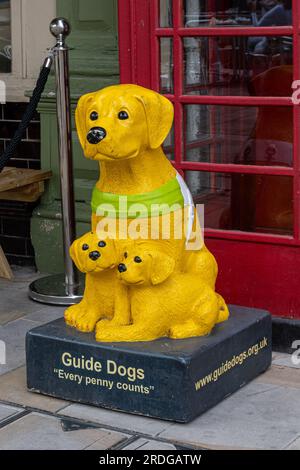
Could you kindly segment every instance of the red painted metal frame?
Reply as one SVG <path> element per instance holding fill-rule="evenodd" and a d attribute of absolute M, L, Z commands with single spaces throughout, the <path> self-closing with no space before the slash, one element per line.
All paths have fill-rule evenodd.
<path fill-rule="evenodd" d="M 119 43 L 120 75 L 122 83 L 137 83 L 143 86 L 151 87 L 151 62 L 152 52 L 151 54 L 152 43 L 150 40 L 151 35 L 150 8 L 150 0 L 118 0 L 118 7 Z"/>
<path fill-rule="evenodd" d="M 294 236 L 209 229 L 205 230 L 206 242 L 215 254 L 221 267 L 218 288 L 229 301 L 252 306 L 269 308 L 273 314 L 300 318 L 300 302 L 297 295 L 300 282 L 300 273 L 298 268 L 300 259 L 300 106 L 293 104 L 291 97 L 208 96 L 183 95 L 183 55 L 182 38 L 194 36 L 293 36 L 293 47 L 294 80 L 300 80 L 300 2 L 293 0 L 293 26 L 265 28 L 254 27 L 236 27 L 184 28 L 181 21 L 182 15 L 181 0 L 173 0 L 173 28 L 160 28 L 158 22 L 159 15 L 158 0 L 119 0 L 119 34 L 121 83 L 135 83 L 160 91 L 160 38 L 167 37 L 173 38 L 174 80 L 174 93 L 166 96 L 173 102 L 175 111 L 175 166 L 181 173 L 187 170 L 230 173 L 281 175 L 292 177 L 294 182 L 293 198 L 294 202 Z M 186 104 L 226 105 L 235 106 L 292 106 L 294 117 L 294 143 L 293 147 L 294 163 L 292 168 L 280 167 L 192 162 L 183 161 L 183 106 Z"/>
<path fill-rule="evenodd" d="M 183 78 L 182 67 L 183 59 L 182 36 L 223 36 L 243 35 L 248 36 L 273 35 L 292 35 L 294 40 L 294 59 L 295 77 L 300 76 L 297 72 L 299 68 L 299 34 L 295 34 L 299 28 L 299 5 L 297 4 L 293 11 L 294 24 L 290 27 L 262 28 L 257 27 L 233 28 L 182 28 L 182 9 L 181 0 L 173 0 L 173 28 L 159 28 L 158 21 L 158 0 L 139 1 L 135 0 L 119 0 L 120 48 L 121 82 L 130 81 L 159 90 L 159 37 L 172 37 L 174 52 L 174 94 L 166 96 L 174 103 L 175 117 L 175 165 L 178 170 L 191 170 L 230 173 L 281 175 L 296 177 L 300 172 L 295 168 L 261 166 L 226 164 L 217 164 L 197 162 L 186 162 L 183 158 L 183 144 L 182 133 L 183 111 L 183 104 L 197 104 L 243 106 L 293 106 L 292 97 L 260 97 L 238 96 L 207 96 L 183 95 Z M 297 188 L 294 193 L 294 199 L 296 203 L 295 234 L 294 243 L 300 246 L 300 235 L 298 228 L 300 224 L 299 192 Z M 268 234 L 248 234 L 252 239 L 263 240 L 273 242 L 273 237 Z M 295 125 L 294 155 L 300 155 L 297 129 L 300 127 Z M 141 41 L 143 45 L 143 55 L 139 58 L 137 52 L 137 46 Z M 130 37 L 128 37 L 128 23 L 124 25 L 123 18 L 130 18 Z M 149 49 L 151 43 L 151 67 L 145 54 Z M 273 235 L 279 243 L 284 242 L 286 237 Z M 144 25 L 141 31 L 135 29 L 138 24 Z M 297 124 L 298 106 L 294 106 L 296 119 Z M 223 231 L 218 229 L 219 236 L 224 236 Z M 230 232 L 233 238 L 237 238 L 235 232 Z M 148 44 L 144 39 L 148 36 Z M 229 234 L 226 230 L 226 239 Z M 143 39 L 139 38 L 142 33 Z M 210 229 L 207 233 L 211 233 Z"/>
<path fill-rule="evenodd" d="M 294 201 L 294 237 L 299 243 L 300 237 L 300 109 L 298 105 L 294 105 L 293 112 L 293 125 L 294 127 L 293 132 L 294 136 L 293 157 L 293 165 L 295 174 L 294 177 L 294 189 L 293 193 Z M 293 61 L 294 67 L 294 80 L 299 80 L 300 76 L 300 5 L 298 0 L 293 0 L 293 23 L 294 37 L 293 35 L 294 47 Z"/>
<path fill-rule="evenodd" d="M 251 28 L 247 27 L 243 28 L 237 27 L 215 27 L 217 28 L 211 27 L 207 28 L 203 27 L 199 28 L 183 28 L 179 26 L 177 30 L 177 34 L 182 37 L 201 36 L 268 36 L 293 36 L 293 27 L 276 27 L 276 31 L 274 31 L 275 28 L 265 27 L 259 27 Z M 161 28 L 155 32 L 157 36 L 173 36 L 173 28 Z M 178 0 L 174 0 L 174 4 L 175 2 Z"/>
<path fill-rule="evenodd" d="M 178 99 L 179 99 L 182 104 L 202 104 L 242 106 L 293 106 L 292 97 L 262 97 L 240 96 L 230 96 L 220 95 L 216 96 L 210 95 L 180 95 Z M 166 94 L 165 96 L 173 102 L 175 101 L 175 96 L 172 94 Z"/>

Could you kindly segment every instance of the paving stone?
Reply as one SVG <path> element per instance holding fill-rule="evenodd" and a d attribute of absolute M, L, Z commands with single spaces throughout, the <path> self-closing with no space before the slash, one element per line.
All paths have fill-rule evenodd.
<path fill-rule="evenodd" d="M 113 431 L 106 431 L 104 436 L 99 440 L 95 442 L 89 446 L 84 449 L 87 450 L 101 450 L 108 449 L 118 444 L 122 443 L 122 441 L 127 440 L 130 436 Z"/>
<path fill-rule="evenodd" d="M 273 360 L 272 363 L 275 365 L 284 366 L 286 367 L 300 369 L 300 367 L 299 354 L 298 355 L 296 359 L 298 359 L 297 362 L 299 362 L 298 364 L 295 363 L 295 359 L 293 355 L 281 353 L 282 354 L 278 354 Z"/>
<path fill-rule="evenodd" d="M 41 273 L 37 272 L 35 268 L 31 267 L 21 266 L 11 266 L 13 272 L 13 276 L 14 276 L 12 280 L 0 278 L 0 290 L 5 289 L 13 289 L 18 287 L 23 288 L 27 288 L 29 284 L 36 279 L 43 276 Z"/>
<path fill-rule="evenodd" d="M 298 437 L 291 443 L 284 449 L 286 450 L 298 450 L 299 452 L 300 448 L 300 436 Z"/>
<path fill-rule="evenodd" d="M 4 326 L 0 327 L 0 339 L 1 339 L 9 343 L 14 344 L 25 345 L 25 340 L 26 332 L 32 328 L 36 327 L 36 323 L 26 319 L 20 319 L 11 322 Z"/>
<path fill-rule="evenodd" d="M 69 431 L 64 431 L 62 425 L 61 420 L 53 416 L 43 415 L 39 413 L 32 413 L 9 424 L 0 430 L 0 450 L 80 450 L 88 448 L 93 448 L 99 450 L 106 449 L 124 440 L 128 436 L 118 433 L 95 428 L 85 429 L 77 429 Z"/>
<path fill-rule="evenodd" d="M 34 280 L 42 276 L 36 269 L 35 267 L 31 266 L 17 266 L 15 265 L 11 267 L 14 275 L 14 280 L 29 282 Z"/>
<path fill-rule="evenodd" d="M 296 369 L 277 365 L 272 365 L 270 369 L 269 369 L 263 374 L 256 379 L 255 378 L 255 382 L 260 383 L 271 384 L 289 387 L 294 388 L 300 388 L 300 369 Z"/>
<path fill-rule="evenodd" d="M 25 340 L 26 332 L 31 329 L 38 325 L 36 323 L 28 320 L 22 319 L 17 320 L 9 323 L 4 326 L 0 326 L 0 340 L 4 341 L 6 345 L 6 365 L 0 365 L 0 375 L 1 375 L 17 368 L 25 364 Z"/>
<path fill-rule="evenodd" d="M 171 425 L 169 422 L 159 420 L 135 415 L 130 415 L 116 411 L 112 411 L 90 406 L 74 404 L 72 404 L 60 411 L 59 414 L 76 418 L 82 420 L 92 422 L 99 424 L 106 425 L 123 430 L 138 432 L 150 436 L 155 436 L 160 433 Z"/>
<path fill-rule="evenodd" d="M 0 325 L 4 325 L 13 320 L 23 317 L 36 311 L 40 311 L 43 307 L 38 303 L 33 301 L 28 298 L 28 284 L 20 283 L 16 283 L 12 282 L 8 287 L 1 280 L 0 289 L 0 295 L 1 299 L 0 310 Z"/>
<path fill-rule="evenodd" d="M 161 442 L 159 441 L 146 439 L 144 438 L 140 438 L 133 442 L 122 448 L 122 450 L 145 450 L 143 451 L 150 450 L 176 450 L 176 446 L 170 443 Z"/>
<path fill-rule="evenodd" d="M 275 351 L 273 351 L 272 354 L 272 359 L 273 361 L 277 359 L 283 359 L 281 358 L 291 357 L 291 354 Z"/>
<path fill-rule="evenodd" d="M 272 384 L 260 383 L 256 383 L 256 379 L 253 381 L 245 387 L 241 389 L 238 393 L 242 392 L 247 396 L 255 395 L 266 392 L 275 388 L 276 388 L 276 385 Z M 260 377 L 263 377 L 264 374 L 261 374 Z"/>
<path fill-rule="evenodd" d="M 48 306 L 44 306 L 42 309 L 27 315 L 26 316 L 26 320 L 37 322 L 40 324 L 47 323 L 62 317 L 64 316 L 64 312 L 66 308 L 67 307 Z"/>
<path fill-rule="evenodd" d="M 2 365 L 1 363 L 0 368 L 0 376 L 9 372 L 25 364 L 25 348 L 21 346 L 9 344 L 6 343 L 6 364 Z"/>
<path fill-rule="evenodd" d="M 26 368 L 23 366 L 13 371 L 1 376 L 0 385 L 0 401 L 3 401 L 18 404 L 22 406 L 55 413 L 59 410 L 67 406 L 69 402 L 34 393 L 27 391 L 26 382 Z"/>
<path fill-rule="evenodd" d="M 12 311 L 0 312 L 0 325 L 5 325 L 10 322 L 18 319 L 24 317 L 25 313 L 20 310 L 16 310 Z"/>
<path fill-rule="evenodd" d="M 36 311 L 40 311 L 48 306 L 32 301 L 28 296 L 28 287 L 31 282 L 41 276 L 41 274 L 37 273 L 34 269 L 25 267 L 13 267 L 14 280 L 0 279 L 0 295 L 1 299 L 0 310 L 0 325 L 2 325 Z"/>
<path fill-rule="evenodd" d="M 174 424 L 161 433 L 160 437 L 174 441 L 207 447 L 220 446 L 229 448 L 262 449 L 282 449 L 300 434 L 300 396 L 299 389 L 276 386 L 269 388 L 259 386 L 267 384 L 252 383 L 187 425 Z"/>
<path fill-rule="evenodd" d="M 0 404 L 0 422 L 8 418 L 18 414 L 18 413 L 23 411 L 22 408 L 19 408 L 3 404 Z"/>

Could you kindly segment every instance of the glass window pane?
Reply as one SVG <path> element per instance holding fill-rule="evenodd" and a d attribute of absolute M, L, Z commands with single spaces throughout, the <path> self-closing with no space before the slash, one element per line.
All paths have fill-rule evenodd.
<path fill-rule="evenodd" d="M 11 22 L 10 1 L 6 0 L 0 0 L 0 73 L 11 73 Z"/>
<path fill-rule="evenodd" d="M 160 27 L 172 27 L 173 23 L 172 16 L 172 0 L 160 0 Z"/>
<path fill-rule="evenodd" d="M 174 152 L 174 122 L 172 126 L 172 127 L 166 139 L 163 144 L 163 148 L 164 152 L 168 158 L 170 160 L 174 160 L 175 157 Z"/>
<path fill-rule="evenodd" d="M 290 96 L 293 77 L 293 42 L 291 37 L 247 37 L 238 36 L 234 37 L 187 37 L 183 39 L 184 53 L 184 94 L 224 95 L 263 96 Z M 265 77 L 268 81 L 268 85 L 261 79 Z M 285 81 L 280 81 L 283 74 Z"/>
<path fill-rule="evenodd" d="M 173 93 L 173 42 L 172 38 L 165 37 L 160 39 L 160 92 L 164 94 L 168 94 Z"/>
<path fill-rule="evenodd" d="M 219 163 L 223 164 L 230 163 L 248 165 L 285 166 L 289 167 L 293 166 L 293 107 L 262 106 L 256 107 L 205 105 L 185 105 L 184 112 L 185 161 Z"/>
<path fill-rule="evenodd" d="M 282 235 L 293 235 L 293 181 L 292 177 L 280 176 L 237 174 L 225 174 L 194 171 L 186 171 L 185 176 L 196 203 L 204 204 L 205 218 L 205 227 L 217 229 L 277 234 Z"/>
<path fill-rule="evenodd" d="M 251 0 L 184 0 L 184 23 L 186 27 L 217 27 L 252 26 L 256 27 L 287 26 L 292 24 L 292 0 L 285 0 L 281 1 L 273 0 L 259 0 L 255 1 Z"/>

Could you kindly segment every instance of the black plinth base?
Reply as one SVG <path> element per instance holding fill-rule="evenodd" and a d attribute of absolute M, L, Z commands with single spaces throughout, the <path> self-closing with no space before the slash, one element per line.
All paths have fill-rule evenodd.
<path fill-rule="evenodd" d="M 181 340 L 160 339 L 152 342 L 128 343 L 96 343 L 93 334 L 85 334 L 65 325 L 64 320 L 60 319 L 34 329 L 27 334 L 26 345 L 28 390 L 72 401 L 179 422 L 188 422 L 225 398 L 253 379 L 268 368 L 271 362 L 271 341 L 272 327 L 270 313 L 260 310 L 230 306 L 230 320 L 217 326 L 209 337 L 196 338 Z"/>

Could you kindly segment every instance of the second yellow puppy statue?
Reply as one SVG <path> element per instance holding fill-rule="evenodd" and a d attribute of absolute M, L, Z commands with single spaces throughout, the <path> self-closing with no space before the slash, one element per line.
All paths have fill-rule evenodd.
<path fill-rule="evenodd" d="M 156 311 L 147 310 L 148 314 L 143 316 L 143 334 L 138 336 L 139 341 L 153 340 L 163 335 L 179 338 L 208 334 L 218 321 L 227 319 L 228 311 L 222 298 L 214 293 L 217 274 L 217 263 L 202 241 L 201 231 L 190 193 L 184 181 L 167 158 L 161 147 L 169 132 L 173 121 L 173 107 L 170 101 L 154 91 L 135 85 L 116 85 L 80 97 L 76 111 L 76 122 L 80 143 L 87 158 L 99 161 L 100 177 L 94 189 L 92 200 L 92 231 L 71 245 L 71 255 L 78 268 L 86 274 L 86 286 L 83 299 L 79 304 L 68 308 L 65 313 L 66 324 L 85 332 L 97 330 L 96 339 L 100 341 L 137 341 L 137 335 L 127 326 L 135 322 L 131 301 L 135 296 L 134 292 L 135 286 L 128 282 L 127 275 L 118 274 L 117 267 L 122 261 L 126 247 L 132 238 L 138 241 L 151 242 L 151 246 L 168 256 L 173 269 L 162 283 L 147 286 L 149 293 L 147 305 L 161 292 L 159 302 L 166 307 L 161 310 L 161 319 Z M 100 259 L 104 250 L 111 251 L 114 261 L 108 269 L 102 270 Z M 182 306 L 176 310 L 176 325 L 172 322 L 172 333 L 164 325 L 169 324 L 169 315 L 176 306 Z M 119 329 L 126 326 L 126 335 L 119 335 Z M 152 328 L 153 324 L 160 321 L 163 327 Z M 162 258 L 158 265 L 164 265 Z M 176 302 L 174 296 L 175 289 L 177 297 Z M 195 313 L 188 312 L 190 307 Z"/>
<path fill-rule="evenodd" d="M 129 286 L 130 320 L 128 325 L 117 328 L 109 321 L 97 323 L 96 337 L 97 341 L 129 341 L 153 340 L 164 336 L 176 339 L 206 335 L 210 333 L 215 324 L 228 319 L 228 310 L 222 298 L 215 293 L 212 288 L 198 280 L 197 274 L 175 272 L 175 260 L 164 252 L 156 248 L 154 243 L 142 243 L 134 245 L 124 253 L 124 258 L 118 266 L 120 281 Z"/>
<path fill-rule="evenodd" d="M 117 276 L 117 266 L 121 255 L 118 250 L 117 244 L 113 240 L 107 239 L 100 239 L 97 235 L 92 232 L 88 233 L 76 240 L 72 245 L 70 251 L 71 256 L 75 264 L 80 271 L 86 274 L 86 280 L 85 293 L 82 301 L 77 305 L 75 305 L 66 311 L 67 323 L 75 325 L 78 330 L 85 332 L 93 331 L 96 323 L 102 318 L 117 321 L 119 325 L 128 324 L 130 316 L 129 309 L 128 289 L 125 285 L 121 283 Z"/>

